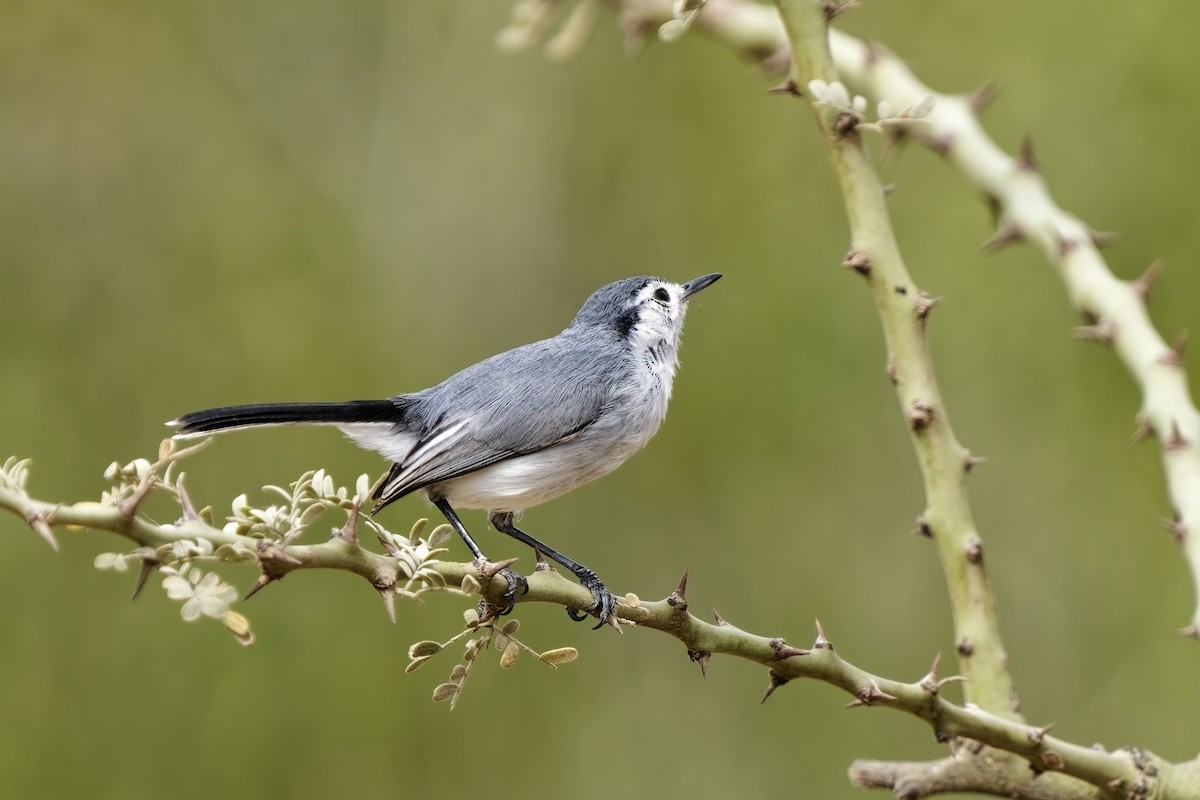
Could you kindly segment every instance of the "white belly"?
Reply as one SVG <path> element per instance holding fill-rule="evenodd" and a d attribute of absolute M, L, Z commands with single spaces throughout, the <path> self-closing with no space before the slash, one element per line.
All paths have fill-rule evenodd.
<path fill-rule="evenodd" d="M 629 448 L 624 452 L 588 453 L 571 443 L 506 460 L 452 480 L 429 487 L 426 491 L 444 495 L 452 507 L 478 508 L 501 512 L 516 512 L 544 503 L 612 471 L 638 448 Z"/>

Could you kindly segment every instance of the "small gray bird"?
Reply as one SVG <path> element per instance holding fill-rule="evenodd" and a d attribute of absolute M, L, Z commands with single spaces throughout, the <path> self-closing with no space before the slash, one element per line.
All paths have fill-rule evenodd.
<path fill-rule="evenodd" d="M 572 572 L 595 598 L 590 612 L 605 625 L 617 604 L 595 573 L 514 526 L 515 515 L 613 471 L 654 436 L 665 416 L 678 363 L 677 354 L 689 298 L 722 277 L 711 273 L 681 285 L 655 277 L 634 277 L 608 284 L 589 297 L 568 327 L 556 336 L 503 352 L 466 368 L 432 388 L 383 400 L 364 400 L 334 403 L 281 403 L 232 406 L 192 412 L 166 424 L 179 428 L 174 438 L 191 438 L 232 429 L 283 424 L 333 424 L 360 446 L 380 453 L 393 464 L 373 493 L 374 513 L 404 496 L 420 490 L 440 510 L 481 564 L 487 560 L 459 519 L 454 507 L 487 509 L 489 522 L 499 531 L 529 545 Z M 527 589 L 525 579 L 507 570 L 509 609 L 519 587 Z M 574 620 L 587 618 L 567 609 Z"/>

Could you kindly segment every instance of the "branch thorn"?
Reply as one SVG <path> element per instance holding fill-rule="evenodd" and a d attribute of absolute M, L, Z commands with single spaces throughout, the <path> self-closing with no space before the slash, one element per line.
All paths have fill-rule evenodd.
<path fill-rule="evenodd" d="M 1178 634 L 1183 637 L 1196 639 L 1200 640 L 1200 627 L 1195 622 L 1178 630 Z"/>
<path fill-rule="evenodd" d="M 832 643 L 826 636 L 819 619 L 815 620 L 816 634 L 816 638 L 813 645 L 813 649 L 828 649 L 832 651 L 835 649 Z"/>
<path fill-rule="evenodd" d="M 1161 260 L 1155 260 L 1150 264 L 1142 275 L 1131 283 L 1131 287 L 1144 303 L 1148 301 L 1150 295 L 1150 291 L 1152 286 L 1162 272 L 1163 265 Z"/>
<path fill-rule="evenodd" d="M 132 519 L 135 515 L 138 508 L 151 491 L 157 480 L 153 473 L 149 473 L 140 483 L 132 495 L 120 504 L 119 509 L 123 516 Z"/>
<path fill-rule="evenodd" d="M 390 586 L 386 588 L 377 588 L 384 605 L 389 618 L 392 624 L 397 622 L 395 607 L 395 595 Z"/>
<path fill-rule="evenodd" d="M 981 245 L 981 250 L 988 253 L 995 252 L 1008 245 L 1023 241 L 1024 235 L 1018 226 L 1013 220 L 1002 220 L 994 234 Z"/>
<path fill-rule="evenodd" d="M 774 693 L 776 689 L 786 684 L 789 679 L 771 670 L 770 675 L 770 682 L 759 703 L 764 704 L 768 698 Z"/>
<path fill-rule="evenodd" d="M 963 465 L 964 471 L 968 473 L 972 471 L 977 467 L 986 463 L 988 458 L 981 456 L 974 456 L 968 451 L 964 450 Z"/>
<path fill-rule="evenodd" d="M 980 114 L 988 107 L 998 94 L 1000 88 L 998 82 L 993 79 L 985 83 L 965 98 L 968 105 L 975 114 Z"/>
<path fill-rule="evenodd" d="M 714 607 L 713 612 L 715 623 L 718 627 L 728 626 L 729 624 L 720 614 Z"/>
<path fill-rule="evenodd" d="M 918 320 L 924 321 L 930 310 L 942 301 L 942 297 L 935 297 L 924 291 L 920 291 L 917 296 L 914 302 L 914 312 Z"/>
<path fill-rule="evenodd" d="M 142 559 L 140 566 L 139 571 L 131 597 L 131 601 L 136 600 L 144 588 L 150 575 L 159 562 L 152 559 Z"/>
<path fill-rule="evenodd" d="M 698 663 L 703 678 L 707 679 L 707 665 L 712 653 L 705 650 L 696 650 L 688 649 L 687 654 L 692 661 Z"/>
<path fill-rule="evenodd" d="M 861 706 L 870 706 L 881 700 L 896 700 L 896 697 L 880 690 L 874 678 L 869 680 L 869 684 L 856 692 L 856 699 L 847 705 L 846 708 L 851 708 Z"/>
<path fill-rule="evenodd" d="M 781 638 L 777 638 L 770 639 L 769 643 L 776 659 L 781 661 L 796 656 L 802 656 L 809 655 L 811 651 L 794 647 L 788 644 Z"/>
<path fill-rule="evenodd" d="M 1053 722 L 1040 727 L 1031 729 L 1027 735 L 1031 744 L 1040 747 L 1043 743 L 1045 735 L 1056 725 Z"/>
<path fill-rule="evenodd" d="M 1117 242 L 1120 237 L 1120 233 L 1113 231 L 1090 230 L 1089 233 L 1092 243 L 1096 248 L 1101 249 L 1107 248 Z"/>
<path fill-rule="evenodd" d="M 332 536 L 338 538 L 351 544 L 357 545 L 359 542 L 357 535 L 357 529 L 359 513 L 359 504 L 357 500 L 352 503 L 347 515 L 347 520 L 342 528 L 333 530 Z"/>
<path fill-rule="evenodd" d="M 554 568 L 546 560 L 539 547 L 534 546 L 535 563 L 536 561 L 534 571 L 537 572 L 551 570 Z"/>
<path fill-rule="evenodd" d="M 1181 366 L 1183 362 L 1183 354 L 1186 348 L 1189 336 L 1189 333 L 1185 328 L 1176 338 L 1168 352 L 1158 358 L 1158 362 L 1170 366 Z"/>
<path fill-rule="evenodd" d="M 803 96 L 798 85 L 794 79 L 789 78 L 783 82 L 766 90 L 768 93 L 783 94 L 789 94 L 795 96 Z"/>
<path fill-rule="evenodd" d="M 686 593 L 688 577 L 688 571 L 685 570 L 675 590 L 671 593 L 667 599 L 667 603 L 678 612 L 686 612 L 688 606 L 686 598 Z"/>
<path fill-rule="evenodd" d="M 1022 139 L 1016 159 L 1016 165 L 1018 170 L 1029 172 L 1036 172 L 1040 170 L 1036 159 L 1034 155 L 1032 139 L 1031 135 L 1026 134 Z"/>
<path fill-rule="evenodd" d="M 1135 430 L 1130 439 L 1130 445 L 1136 445 L 1154 435 L 1155 432 L 1153 427 L 1146 416 L 1142 414 L 1138 414 L 1136 418 L 1136 425 Z"/>
<path fill-rule="evenodd" d="M 1177 545 L 1182 547 L 1187 535 L 1187 526 L 1177 519 L 1163 519 L 1161 522 L 1163 527 L 1171 534 L 1173 539 Z"/>
<path fill-rule="evenodd" d="M 941 656 L 940 650 L 935 656 L 928 672 L 920 681 L 919 686 L 928 693 L 936 696 L 939 686 L 937 678 L 937 673 L 940 666 Z"/>
<path fill-rule="evenodd" d="M 243 601 L 247 601 L 262 589 L 271 583 L 275 579 L 265 573 L 260 576 L 245 594 L 243 597 Z"/>
<path fill-rule="evenodd" d="M 184 486 L 183 480 L 185 475 L 181 472 L 176 480 L 176 490 L 185 520 L 194 521 L 201 521 L 202 519 Z"/>
<path fill-rule="evenodd" d="M 43 514 L 34 510 L 30 510 L 25 515 L 25 520 L 32 530 L 36 533 L 57 553 L 60 549 L 56 539 L 50 526 L 47 522 Z"/>

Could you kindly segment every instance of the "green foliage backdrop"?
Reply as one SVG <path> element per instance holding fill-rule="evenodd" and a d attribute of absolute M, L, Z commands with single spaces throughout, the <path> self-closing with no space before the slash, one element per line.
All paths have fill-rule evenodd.
<path fill-rule="evenodd" d="M 63 501 L 98 496 L 106 463 L 154 453 L 166 419 L 193 408 L 239 401 L 368 397 L 420 388 L 494 351 L 558 332 L 592 288 L 617 277 L 650 272 L 681 280 L 717 270 L 728 276 L 692 310 L 669 424 L 647 450 L 614 475 L 525 516 L 526 527 L 596 569 L 616 591 L 664 597 L 686 566 L 693 609 L 715 606 L 730 622 L 804 644 L 817 616 L 841 651 L 868 670 L 914 679 L 953 645 L 941 573 L 931 546 L 910 534 L 923 497 L 885 369 L 878 323 L 862 286 L 837 265 L 847 245 L 843 212 L 806 108 L 768 93 L 760 76 L 698 35 L 627 58 L 607 11 L 589 45 L 567 66 L 494 48 L 508 5 L 482 2 L 209 3 L 10 4 L 0 11 L 0 451 L 35 458 L 34 494 Z M 453 632 L 463 601 L 438 596 L 425 608 L 402 604 L 392 627 L 373 592 L 344 574 L 299 573 L 247 603 L 259 642 L 243 651 L 215 624 L 184 625 L 155 584 L 130 605 L 130 582 L 90 566 L 114 540 L 67 533 L 57 557 L 13 517 L 1 517 L 0 782 L 17 796 L 194 797 L 255 792 L 300 798 L 391 792 L 430 797 L 479 786 L 556 796 L 759 795 L 801 787 L 813 796 L 850 796 L 843 769 L 853 757 L 928 758 L 942 753 L 922 724 L 895 714 L 840 710 L 846 699 L 822 684 L 793 683 L 760 708 L 761 669 L 717 658 L 705 682 L 674 641 L 641 632 L 591 632 L 552 608 L 520 608 L 526 641 L 543 648 L 577 645 L 582 658 L 554 673 L 527 661 L 506 672 L 480 665 L 455 713 L 428 701 L 438 666 L 403 676 L 408 643 Z M 1198 647 L 1171 634 L 1193 608 L 1187 570 L 1157 520 L 1168 512 L 1155 445 L 1128 448 L 1138 398 L 1110 352 L 1069 337 L 1074 320 L 1052 269 L 1024 247 L 981 257 L 989 216 L 958 177 L 929 152 L 913 148 L 885 168 L 900 242 L 917 281 L 946 300 L 931 317 L 932 349 L 959 436 L 989 463 L 970 479 L 1016 681 L 1031 722 L 1057 721 L 1064 737 L 1140 743 L 1172 759 L 1195 751 Z M 937 89 L 966 91 L 995 76 L 1005 89 L 984 123 L 1009 148 L 1030 131 L 1056 198 L 1094 226 L 1123 232 L 1109 263 L 1126 278 L 1165 257 L 1151 309 L 1164 332 L 1197 325 L 1195 4 L 1119 4 L 894 0 L 869 4 L 843 20 L 847 29 L 886 42 Z M 261 431 L 223 439 L 186 465 L 194 498 L 224 513 L 234 494 L 323 465 L 344 481 L 384 466 L 327 431 Z M 414 498 L 385 512 L 397 531 L 431 511 Z M 487 551 L 531 560 L 467 514 Z"/>

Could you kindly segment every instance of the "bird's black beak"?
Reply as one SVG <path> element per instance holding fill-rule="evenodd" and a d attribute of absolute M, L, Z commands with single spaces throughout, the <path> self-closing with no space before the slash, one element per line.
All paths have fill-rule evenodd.
<path fill-rule="evenodd" d="M 693 295 L 714 283 L 722 277 L 722 273 L 712 273 L 694 279 L 682 285 L 683 290 L 682 299 L 686 301 Z"/>

